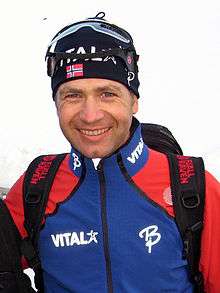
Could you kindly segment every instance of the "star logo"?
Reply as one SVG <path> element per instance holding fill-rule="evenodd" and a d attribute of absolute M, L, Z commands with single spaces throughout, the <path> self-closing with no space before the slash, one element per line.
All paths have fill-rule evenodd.
<path fill-rule="evenodd" d="M 98 232 L 94 232 L 92 229 L 89 233 L 86 233 L 88 237 L 89 235 L 90 237 L 89 241 L 88 239 L 88 244 L 94 241 L 96 243 L 98 243 L 96 236 L 98 235 Z"/>

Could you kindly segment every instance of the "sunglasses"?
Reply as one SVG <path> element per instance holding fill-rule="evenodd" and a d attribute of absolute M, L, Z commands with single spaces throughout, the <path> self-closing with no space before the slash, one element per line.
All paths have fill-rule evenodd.
<path fill-rule="evenodd" d="M 117 48 L 112 48 L 114 49 L 109 49 L 107 50 L 94 53 L 82 54 L 71 53 L 59 52 L 47 52 L 46 56 L 47 66 L 47 73 L 49 77 L 53 77 L 56 73 L 60 65 L 62 67 L 63 63 L 64 60 L 68 61 L 73 60 L 75 63 L 76 59 L 78 61 L 83 61 L 87 60 L 96 61 L 95 59 L 97 58 L 116 57 L 120 58 L 124 63 L 128 71 L 136 72 L 138 71 L 137 62 L 139 58 L 139 57 L 134 50 Z"/>

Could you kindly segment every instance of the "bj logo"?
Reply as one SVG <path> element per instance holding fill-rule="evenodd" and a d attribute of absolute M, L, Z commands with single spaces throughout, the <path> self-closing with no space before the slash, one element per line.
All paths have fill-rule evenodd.
<path fill-rule="evenodd" d="M 145 228 L 139 232 L 139 236 L 140 238 L 144 238 L 145 242 L 145 245 L 148 249 L 148 253 L 151 253 L 152 251 L 152 246 L 153 246 L 159 242 L 161 238 L 161 234 L 158 231 L 158 227 L 156 225 L 152 225 L 150 226 Z"/>
<path fill-rule="evenodd" d="M 76 169 L 77 168 L 81 167 L 81 163 L 78 156 L 74 153 L 72 153 L 73 161 L 73 166 L 75 171 Z"/>

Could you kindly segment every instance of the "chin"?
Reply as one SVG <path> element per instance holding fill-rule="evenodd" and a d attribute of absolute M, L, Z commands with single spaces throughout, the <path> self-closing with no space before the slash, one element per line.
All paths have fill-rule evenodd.
<path fill-rule="evenodd" d="M 104 151 L 101 152 L 100 150 L 95 150 L 93 151 L 87 152 L 89 151 L 82 152 L 84 151 L 80 152 L 85 155 L 87 157 L 91 159 L 96 158 L 101 158 L 105 157 L 110 154 L 110 152 Z"/>
<path fill-rule="evenodd" d="M 84 154 L 85 156 L 91 159 L 98 158 L 102 158 L 106 156 L 106 155 L 99 152 L 95 152 L 91 153 L 87 153 L 89 154 L 85 153 Z"/>

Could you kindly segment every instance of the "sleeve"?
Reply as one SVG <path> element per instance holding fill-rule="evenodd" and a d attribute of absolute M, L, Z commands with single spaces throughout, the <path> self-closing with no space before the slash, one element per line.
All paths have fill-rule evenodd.
<path fill-rule="evenodd" d="M 9 191 L 4 201 L 9 210 L 15 224 L 22 238 L 26 237 L 27 233 L 25 229 L 23 224 L 24 222 L 24 218 L 23 197 L 23 187 L 24 175 L 22 175 L 13 186 Z M 24 269 L 28 268 L 28 264 L 24 257 L 22 257 L 22 266 Z"/>
<path fill-rule="evenodd" d="M 204 219 L 204 226 L 202 234 L 201 251 L 200 265 L 200 269 L 203 274 L 204 278 L 205 292 L 210 293 L 220 293 L 220 183 L 208 172 L 206 172 L 205 180 L 206 188 L 205 202 Z"/>

